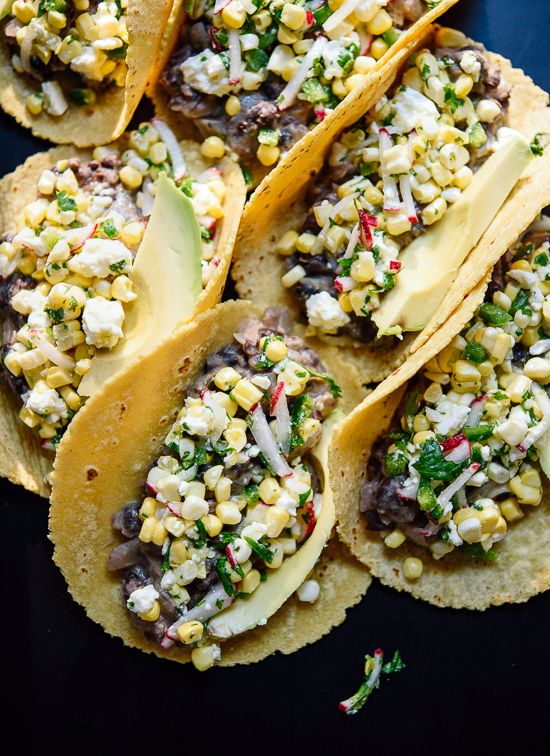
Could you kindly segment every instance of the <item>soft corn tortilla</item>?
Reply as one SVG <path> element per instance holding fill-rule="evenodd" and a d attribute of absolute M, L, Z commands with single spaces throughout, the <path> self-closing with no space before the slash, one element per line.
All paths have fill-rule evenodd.
<path fill-rule="evenodd" d="M 49 496 L 50 488 L 44 477 L 51 471 L 53 453 L 40 448 L 40 440 L 35 432 L 28 428 L 19 420 L 20 400 L 5 382 L 0 381 L 0 475 L 45 498 Z M 220 300 L 228 273 L 235 239 L 245 199 L 246 190 L 240 169 L 231 160 L 225 159 L 220 163 L 227 190 L 224 206 L 224 218 L 220 221 L 216 238 L 216 252 L 220 262 L 208 284 L 202 291 L 192 312 L 186 320 L 191 320 L 198 314 L 212 307 Z M 41 172 L 55 164 L 57 160 L 78 156 L 84 160 L 92 160 L 90 150 L 76 150 L 69 146 L 56 148 L 32 156 L 21 166 L 0 181 L 0 228 L 3 233 L 15 230 L 15 221 L 27 204 L 35 199 L 37 182 Z M 192 175 L 198 175 L 209 166 L 201 156 L 198 144 L 184 140 L 181 144 L 187 167 Z M 125 136 L 116 144 L 125 150 Z"/>
<path fill-rule="evenodd" d="M 410 379 L 460 332 L 483 300 L 488 281 L 487 277 L 470 294 L 442 328 L 401 367 L 390 376 L 335 430 L 329 452 L 330 479 L 335 499 L 339 534 L 355 556 L 385 584 L 438 606 L 484 610 L 490 606 L 509 602 L 520 603 L 550 587 L 550 529 L 548 525 L 550 510 L 548 487 L 539 507 L 525 508 L 526 517 L 511 524 L 505 539 L 497 545 L 498 561 L 483 563 L 455 551 L 438 561 L 434 560 L 429 551 L 408 541 L 397 549 L 387 549 L 378 533 L 367 530 L 365 520 L 359 511 L 360 489 L 366 475 L 366 465 L 374 442 L 386 432 Z M 403 575 L 403 560 L 409 556 L 421 557 L 424 565 L 422 576 L 417 581 L 409 580 Z"/>
<path fill-rule="evenodd" d="M 120 136 L 128 124 L 149 82 L 158 76 L 158 59 L 162 36 L 172 5 L 171 0 L 129 0 L 127 12 L 127 25 L 129 40 L 126 58 L 127 67 L 125 87 L 111 87 L 105 92 L 99 95 L 95 106 L 79 106 L 69 100 L 69 108 L 61 117 L 53 117 L 44 112 L 34 117 L 27 109 L 25 103 L 26 97 L 36 92 L 36 85 L 29 76 L 18 74 L 12 67 L 9 52 L 4 40 L 0 40 L 0 106 L 23 126 L 31 129 L 34 135 L 59 144 L 71 143 L 79 147 L 104 144 Z"/>
<path fill-rule="evenodd" d="M 402 50 L 381 70 L 372 76 L 368 87 L 351 95 L 347 110 L 336 110 L 337 119 L 307 135 L 258 188 L 245 209 L 237 243 L 232 273 L 239 295 L 259 303 L 269 298 L 273 303 L 290 307 L 299 323 L 304 318 L 291 292 L 282 286 L 281 277 L 285 271 L 284 258 L 275 252 L 275 245 L 287 230 L 298 227 L 307 211 L 303 198 L 307 184 L 323 166 L 325 156 L 341 130 L 350 126 L 376 103 L 393 82 L 412 53 L 426 45 L 434 32 L 433 28 L 419 37 L 415 43 Z M 467 294 L 483 277 L 505 250 L 527 226 L 530 220 L 548 201 L 547 178 L 550 172 L 550 150 L 543 157 L 532 160 L 521 179 L 462 266 L 445 298 L 422 332 L 407 334 L 401 342 L 363 344 L 346 339 L 331 337 L 309 340 L 323 357 L 336 349 L 340 360 L 354 367 L 365 385 L 382 380 L 425 342 L 449 316 Z M 512 67 L 510 61 L 489 52 L 490 60 L 500 66 L 505 79 L 513 86 L 511 96 L 507 124 L 521 132 L 530 140 L 538 132 L 550 132 L 550 114 L 547 107 L 548 95 L 540 89 L 521 71 Z"/>
<path fill-rule="evenodd" d="M 349 123 L 347 118 L 350 111 L 358 113 L 356 120 L 363 111 L 357 109 L 357 103 L 363 101 L 365 95 L 386 68 L 391 68 L 391 62 L 421 34 L 423 30 L 431 24 L 459 0 L 441 0 L 438 5 L 426 13 L 406 31 L 376 64 L 373 70 L 363 76 L 364 83 L 357 89 L 346 97 L 325 119 L 303 138 L 283 159 L 280 164 L 292 163 L 291 156 L 298 146 L 303 150 L 307 150 L 315 143 L 315 150 L 320 149 L 318 145 L 322 133 L 328 132 L 334 135 L 343 128 L 343 122 Z M 189 138 L 200 139 L 200 135 L 192 121 L 184 118 L 169 108 L 169 97 L 157 78 L 148 88 L 147 93 L 154 102 L 156 115 L 164 119 L 180 138 Z M 178 44 L 181 26 L 185 21 L 184 0 L 174 0 L 174 5 L 162 39 L 160 57 L 162 64 L 159 76 Z M 271 169 L 259 166 L 254 177 L 254 184 L 262 183 L 259 188 L 263 188 Z"/>
<path fill-rule="evenodd" d="M 60 444 L 55 463 L 50 515 L 50 533 L 55 545 L 54 560 L 64 574 L 73 598 L 84 606 L 90 618 L 102 625 L 109 634 L 120 637 L 125 644 L 182 663 L 190 659 L 189 650 L 175 647 L 167 651 L 148 641 L 130 620 L 121 595 L 120 576 L 107 570 L 108 553 L 119 540 L 111 525 L 112 515 L 126 503 L 140 497 L 148 468 L 162 446 L 163 440 L 182 403 L 182 392 L 200 374 L 207 356 L 229 343 L 243 321 L 257 314 L 247 302 L 227 302 L 197 317 L 194 323 L 182 327 L 153 353 L 109 381 L 77 415 Z M 256 662 L 277 650 L 289 653 L 318 638 L 344 619 L 346 609 L 359 601 L 370 583 L 369 572 L 349 556 L 342 545 L 333 540 L 314 571 L 322 581 L 321 596 L 313 606 L 305 606 L 292 597 L 264 627 L 223 643 L 222 665 Z M 105 430 L 98 434 L 98 421 Z"/>

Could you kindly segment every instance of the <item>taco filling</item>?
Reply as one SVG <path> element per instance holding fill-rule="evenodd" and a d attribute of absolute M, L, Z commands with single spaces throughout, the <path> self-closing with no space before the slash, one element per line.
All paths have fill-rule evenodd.
<path fill-rule="evenodd" d="M 438 47 L 444 29 L 436 33 L 434 47 L 423 49 L 409 59 L 408 66 L 384 97 L 334 144 L 324 168 L 311 185 L 304 201 L 309 209 L 299 229 L 287 231 L 278 241 L 277 252 L 286 257 L 286 270 L 281 283 L 291 291 L 311 329 L 319 334 L 345 336 L 362 341 L 373 341 L 378 333 L 372 317 L 395 284 L 402 268 L 400 254 L 411 242 L 437 224 L 470 184 L 476 172 L 510 135 L 510 129 L 499 130 L 506 122 L 510 88 L 481 46 Z"/>
<path fill-rule="evenodd" d="M 122 572 L 122 595 L 133 621 L 149 640 L 161 643 L 166 649 L 175 643 L 193 646 L 192 659 L 203 670 L 219 659 L 220 649 L 209 635 L 209 621 L 235 602 L 245 601 L 309 540 L 322 510 L 322 487 L 310 454 L 322 435 L 323 421 L 334 408 L 339 389 L 324 373 L 317 355 L 292 334 L 285 311 L 269 309 L 261 320 L 245 322 L 230 344 L 208 357 L 203 371 L 186 392 L 183 406 L 165 439 L 163 452 L 149 469 L 143 499 L 127 505 L 114 516 L 113 526 L 126 540 L 110 552 L 108 569 Z M 315 601 L 320 585 L 308 579 L 298 591 L 302 601 Z"/>
<path fill-rule="evenodd" d="M 38 432 L 46 448 L 54 448 L 84 399 L 76 391 L 95 353 L 113 348 L 124 335 L 125 307 L 137 298 L 132 286 L 132 265 L 153 207 L 157 179 L 163 172 L 175 178 L 176 186 L 190 199 L 202 233 L 202 286 L 206 287 L 218 264 L 213 243 L 217 220 L 223 217 L 225 188 L 219 168 L 210 167 L 195 179 L 182 172 L 183 158 L 176 141 L 167 137 L 168 147 L 159 132 L 165 133 L 166 125 L 156 120 L 156 126 L 146 123 L 129 135 L 122 152 L 118 144 L 94 149 L 92 161 L 76 157 L 59 161 L 37 178 L 37 198 L 27 205 L 16 222 L 17 231 L 4 236 L 0 244 L 0 316 L 2 323 L 2 375 L 22 401 L 20 420 Z"/>
<path fill-rule="evenodd" d="M 362 485 L 360 507 L 369 530 L 384 531 L 384 544 L 396 549 L 407 540 L 424 547 L 437 560 L 456 549 L 479 559 L 495 560 L 499 552 L 492 547 L 505 538 L 509 525 L 525 516 L 527 508 L 539 505 L 542 495 L 540 454 L 547 443 L 546 433 L 550 426 L 550 359 L 550 224 L 537 222 L 497 265 L 485 300 L 464 330 L 441 352 L 424 366 L 421 375 L 409 384 L 387 433 L 376 441 L 368 462 L 366 482 Z M 414 556 L 405 560 L 404 571 L 409 580 L 420 577 L 423 562 Z"/>
<path fill-rule="evenodd" d="M 322 120 L 358 84 L 358 75 L 367 73 L 404 31 L 411 27 L 433 4 L 416 0 L 350 0 L 293 2 L 236 0 L 199 0 L 191 3 L 190 20 L 182 26 L 179 45 L 165 68 L 161 81 L 170 99 L 169 107 L 193 122 L 205 141 L 203 147 L 208 157 L 222 157 L 226 144 L 249 169 L 258 165 L 271 166 L 314 125 Z"/>
<path fill-rule="evenodd" d="M 43 111 L 54 117 L 60 117 L 67 111 L 71 102 L 80 106 L 93 106 L 100 95 L 111 87 L 124 87 L 126 76 L 126 52 L 128 45 L 126 22 L 127 0 L 100 2 L 95 0 L 39 0 L 15 0 L 4 17 L 2 27 L 4 41 L 10 53 L 12 68 L 34 84 L 35 91 L 26 98 L 26 108 L 34 116 Z"/>

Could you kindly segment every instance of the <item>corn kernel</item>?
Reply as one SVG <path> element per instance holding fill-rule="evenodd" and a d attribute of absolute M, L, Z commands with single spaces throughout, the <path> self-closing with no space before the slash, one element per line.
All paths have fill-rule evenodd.
<path fill-rule="evenodd" d="M 263 165 L 267 167 L 274 165 L 279 160 L 280 154 L 280 148 L 275 146 L 271 146 L 263 144 L 260 144 L 256 154 L 259 161 Z"/>
<path fill-rule="evenodd" d="M 274 504 L 281 494 L 281 489 L 277 480 L 272 477 L 267 477 L 259 484 L 259 495 L 261 500 L 267 504 Z"/>
<path fill-rule="evenodd" d="M 50 388 L 56 388 L 67 385 L 72 384 L 72 377 L 69 372 L 59 367 L 55 366 L 47 370 L 45 378 L 47 383 Z"/>
<path fill-rule="evenodd" d="M 139 244 L 143 236 L 144 230 L 144 225 L 138 221 L 133 221 L 128 223 L 121 228 L 120 233 L 121 240 L 126 244 L 131 245 Z"/>
<path fill-rule="evenodd" d="M 497 525 L 500 515 L 498 508 L 493 505 L 484 508 L 478 512 L 478 518 L 481 524 L 483 534 L 489 534 L 493 532 Z"/>
<path fill-rule="evenodd" d="M 419 579 L 421 575 L 423 570 L 423 563 L 421 559 L 414 557 L 409 557 L 404 560 L 403 567 L 403 572 L 405 577 L 410 580 L 414 580 Z"/>
<path fill-rule="evenodd" d="M 172 541 L 170 547 L 169 558 L 170 564 L 178 565 L 184 563 L 189 558 L 189 554 L 187 546 L 184 540 L 180 538 Z"/>
<path fill-rule="evenodd" d="M 190 496 L 188 493 L 181 507 L 181 514 L 185 519 L 195 521 L 200 519 L 205 516 L 208 512 L 209 507 L 207 502 L 199 496 L 191 494 Z"/>
<path fill-rule="evenodd" d="M 162 546 L 168 536 L 168 533 L 163 523 L 157 520 L 155 524 L 151 539 L 154 544 L 158 546 Z M 149 518 L 152 520 L 155 518 Z M 148 523 L 148 520 L 144 521 Z"/>
<path fill-rule="evenodd" d="M 156 600 L 155 600 L 150 610 L 146 612 L 139 612 L 138 615 L 142 620 L 154 622 L 159 618 L 160 614 L 160 603 Z"/>
<path fill-rule="evenodd" d="M 224 525 L 236 525 L 242 520 L 241 514 L 236 504 L 230 501 L 226 501 L 224 502 L 220 502 L 216 507 L 216 515 Z"/>
<path fill-rule="evenodd" d="M 215 665 L 215 663 L 220 657 L 220 648 L 216 645 L 215 644 L 194 648 L 191 653 L 191 660 L 193 664 L 198 671 L 205 671 Z M 230 3 L 231 6 L 234 3 Z"/>
<path fill-rule="evenodd" d="M 285 255 L 292 255 L 296 248 L 296 242 L 299 236 L 297 232 L 292 230 L 289 230 L 284 234 L 276 245 L 275 250 L 278 254 Z"/>
<path fill-rule="evenodd" d="M 204 628 L 202 623 L 196 620 L 191 620 L 180 625 L 177 630 L 177 634 L 180 641 L 184 644 L 190 644 L 202 640 Z"/>
<path fill-rule="evenodd" d="M 526 486 L 537 487 L 541 487 L 541 480 L 540 476 L 538 472 L 535 468 L 527 468 L 520 473 L 521 480 Z"/>
<path fill-rule="evenodd" d="M 386 10 L 380 9 L 371 20 L 367 22 L 367 31 L 373 35 L 380 35 L 392 28 L 393 22 L 391 17 Z"/>
<path fill-rule="evenodd" d="M 287 524 L 290 517 L 288 511 L 276 505 L 274 505 L 267 510 L 264 521 L 267 527 L 266 533 L 269 538 L 274 538 L 278 537 Z"/>
<path fill-rule="evenodd" d="M 366 56 L 360 55 L 355 60 L 353 69 L 356 74 L 360 74 L 362 75 L 366 74 L 373 69 L 376 64 L 376 62 L 374 58 L 370 56 Z"/>
<path fill-rule="evenodd" d="M 225 110 L 227 114 L 231 117 L 236 115 L 240 112 L 241 106 L 239 98 L 233 95 L 232 95 L 227 98 L 225 105 Z"/>
<path fill-rule="evenodd" d="M 422 219 L 426 225 L 430 225 L 441 219 L 447 211 L 447 202 L 441 197 L 439 197 L 423 208 L 422 213 Z"/>
<path fill-rule="evenodd" d="M 121 169 L 119 173 L 120 180 L 127 188 L 132 189 L 136 189 L 140 187 L 143 181 L 143 177 L 141 173 L 137 170 L 128 165 L 124 165 Z"/>
<path fill-rule="evenodd" d="M 216 501 L 220 502 L 228 500 L 231 494 L 231 490 L 232 482 L 230 478 L 225 477 L 221 477 L 216 485 L 215 492 Z"/>
<path fill-rule="evenodd" d="M 240 379 L 231 391 L 231 397 L 247 412 L 258 402 L 262 399 L 263 393 L 247 379 Z"/>
<path fill-rule="evenodd" d="M 525 363 L 523 371 L 527 377 L 540 383 L 545 384 L 550 381 L 550 360 L 540 357 L 532 357 Z"/>
<path fill-rule="evenodd" d="M 240 587 L 240 591 L 244 592 L 249 594 L 254 592 L 258 587 L 261 581 L 260 571 L 252 568 L 241 582 Z"/>
<path fill-rule="evenodd" d="M 144 521 L 141 527 L 140 532 L 138 537 L 140 541 L 145 543 L 149 543 L 153 541 L 154 534 L 157 526 L 161 524 L 154 516 L 148 516 Z"/>
<path fill-rule="evenodd" d="M 403 532 L 396 527 L 389 535 L 384 538 L 384 544 L 389 548 L 397 548 L 402 545 L 406 538 Z"/>
<path fill-rule="evenodd" d="M 542 489 L 539 487 L 533 487 L 524 484 L 520 476 L 517 475 L 509 481 L 509 486 L 510 490 L 516 497 L 520 504 L 537 506 L 540 502 L 542 497 Z"/>
<path fill-rule="evenodd" d="M 265 354 L 268 360 L 275 362 L 279 362 L 287 357 L 288 351 L 287 346 L 284 341 L 280 340 L 271 340 L 268 344 L 265 350 Z"/>
<path fill-rule="evenodd" d="M 216 136 L 209 136 L 202 143 L 200 149 L 202 155 L 210 159 L 218 159 L 223 157 L 225 153 L 225 145 L 222 139 Z"/>
<path fill-rule="evenodd" d="M 524 515 L 523 510 L 519 506 L 515 498 L 510 498 L 499 502 L 500 511 L 503 516 L 508 522 L 512 522 L 516 520 L 521 519 Z"/>
<path fill-rule="evenodd" d="M 59 392 L 66 403 L 71 410 L 76 411 L 81 407 L 82 401 L 81 397 L 71 388 L 66 386 L 60 388 Z"/>
<path fill-rule="evenodd" d="M 214 382 L 217 388 L 221 389 L 223 391 L 230 391 L 241 379 L 240 375 L 233 367 L 224 367 L 217 372 L 214 378 Z"/>
<path fill-rule="evenodd" d="M 38 115 L 42 112 L 44 105 L 44 99 L 42 95 L 37 93 L 35 93 L 26 97 L 25 102 L 26 107 L 29 112 L 33 115 Z"/>
<path fill-rule="evenodd" d="M 220 519 L 216 515 L 210 514 L 206 514 L 201 520 L 205 527 L 206 531 L 210 537 L 216 537 L 221 532 L 223 525 Z"/>

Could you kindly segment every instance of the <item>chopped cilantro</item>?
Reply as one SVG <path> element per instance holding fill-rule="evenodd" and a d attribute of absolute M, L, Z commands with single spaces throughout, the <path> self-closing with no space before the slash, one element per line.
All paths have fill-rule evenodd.
<path fill-rule="evenodd" d="M 531 153 L 535 156 L 542 156 L 544 153 L 544 148 L 540 141 L 540 137 L 548 135 L 544 132 L 538 132 L 534 137 L 529 146 Z"/>
<path fill-rule="evenodd" d="M 109 265 L 109 269 L 116 275 L 120 274 L 125 266 L 126 264 L 126 260 L 120 260 L 119 262 L 113 263 Z"/>
<path fill-rule="evenodd" d="M 418 460 L 413 466 L 426 480 L 451 481 L 455 479 L 462 469 L 468 464 L 467 460 L 461 463 L 456 463 L 445 458 L 439 444 L 433 437 L 423 442 L 420 446 L 420 454 Z"/>
<path fill-rule="evenodd" d="M 484 550 L 480 543 L 471 543 L 473 544 L 464 543 L 459 548 L 460 551 L 475 559 L 483 561 L 494 562 L 498 561 L 499 555 L 494 549 Z"/>
<path fill-rule="evenodd" d="M 90 89 L 86 88 L 73 88 L 69 90 L 69 96 L 72 101 L 76 104 L 80 106 L 91 106 L 96 103 L 97 97 L 94 91 Z"/>
<path fill-rule="evenodd" d="M 364 681 L 357 692 L 352 696 L 339 704 L 339 708 L 348 715 L 356 714 L 366 703 L 372 693 L 379 688 L 381 676 L 390 674 L 402 671 L 406 666 L 403 661 L 399 652 L 397 650 L 389 663 L 383 664 L 383 660 L 384 656 L 382 650 L 378 649 L 373 656 L 369 655 L 365 655 L 365 677 Z"/>
<path fill-rule="evenodd" d="M 385 462 L 387 475 L 394 476 L 403 474 L 407 468 L 408 460 L 407 456 L 401 451 L 397 450 L 398 451 L 391 452 L 386 455 Z"/>
<path fill-rule="evenodd" d="M 39 0 L 38 5 L 38 9 L 37 13 L 38 17 L 50 12 L 66 13 L 68 6 L 66 0 Z"/>
<path fill-rule="evenodd" d="M 452 113 L 455 113 L 458 108 L 464 104 L 464 99 L 458 98 L 456 94 L 454 86 L 451 84 L 446 84 L 444 87 L 444 101 L 449 104 L 450 109 Z"/>
<path fill-rule="evenodd" d="M 250 547 L 262 560 L 268 564 L 272 563 L 274 554 L 268 547 L 262 544 L 258 541 L 250 537 L 244 536 L 246 541 Z"/>
<path fill-rule="evenodd" d="M 520 289 L 513 301 L 509 309 L 509 313 L 512 317 L 519 311 L 526 315 L 531 316 L 532 312 L 531 308 L 528 306 L 530 301 L 530 291 L 525 289 Z"/>
<path fill-rule="evenodd" d="M 487 359 L 488 355 L 486 350 L 482 345 L 475 342 L 469 342 L 465 348 L 463 352 L 463 357 L 465 360 L 469 360 L 475 363 L 479 364 L 483 362 Z"/>
<path fill-rule="evenodd" d="M 74 199 L 68 195 L 66 191 L 60 191 L 56 193 L 56 198 L 58 206 L 60 211 L 76 211 L 77 207 Z"/>
<path fill-rule="evenodd" d="M 53 323 L 58 324 L 62 322 L 64 315 L 64 308 L 62 307 L 58 308 L 44 307 L 44 310 Z"/>
<path fill-rule="evenodd" d="M 118 232 L 116 228 L 112 219 L 108 217 L 108 219 L 99 224 L 99 231 L 112 240 L 118 236 Z"/>
<path fill-rule="evenodd" d="M 243 54 L 246 61 L 247 68 L 253 72 L 257 72 L 266 67 L 268 62 L 269 56 L 262 48 L 255 48 L 257 49 L 247 51 Z"/>

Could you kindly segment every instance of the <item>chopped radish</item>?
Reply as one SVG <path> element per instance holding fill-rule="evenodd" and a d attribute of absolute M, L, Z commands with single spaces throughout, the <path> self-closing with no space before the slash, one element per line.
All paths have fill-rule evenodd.
<path fill-rule="evenodd" d="M 219 52 L 223 49 L 222 47 L 216 38 L 215 34 L 216 30 L 214 27 L 210 27 L 208 31 L 209 31 L 209 35 L 211 40 L 212 46 L 215 52 Z"/>
<path fill-rule="evenodd" d="M 284 454 L 287 455 L 290 449 L 291 429 L 291 420 L 283 381 L 278 383 L 271 401 L 270 410 L 271 414 L 276 418 L 276 432 L 277 440 Z"/>
<path fill-rule="evenodd" d="M 471 447 L 467 438 L 461 434 L 460 436 L 456 436 L 452 439 L 450 439 L 442 445 L 445 456 L 447 460 L 452 461 L 458 464 L 465 461 L 469 458 L 471 451 Z M 445 448 L 445 443 L 448 444 L 452 441 L 455 445 Z"/>
<path fill-rule="evenodd" d="M 219 583 L 213 587 L 199 603 L 189 611 L 184 613 L 180 618 L 167 629 L 165 636 L 161 642 L 162 647 L 165 649 L 171 648 L 174 642 L 178 641 L 177 632 L 178 627 L 187 621 L 194 620 L 204 622 L 220 612 L 229 605 L 233 603 L 234 599 L 226 594 L 223 584 Z"/>
<path fill-rule="evenodd" d="M 355 282 L 353 278 L 349 276 L 337 276 L 334 280 L 335 289 L 340 293 L 345 292 L 351 291 L 355 286 Z"/>
<path fill-rule="evenodd" d="M 401 269 L 402 265 L 401 261 L 395 260 L 390 260 L 389 262 L 389 266 L 390 270 L 394 270 L 398 271 Z"/>
<path fill-rule="evenodd" d="M 48 359 L 56 365 L 67 370 L 73 370 L 76 362 L 61 352 L 42 335 L 40 331 L 32 329 L 29 333 L 30 340 L 39 351 Z"/>
<path fill-rule="evenodd" d="M 281 453 L 269 426 L 263 410 L 259 402 L 254 409 L 249 413 L 251 431 L 254 438 L 261 451 L 265 457 L 267 462 L 275 474 L 285 477 L 292 474 L 292 470 Z"/>
<path fill-rule="evenodd" d="M 375 228 L 378 223 L 376 216 L 368 215 L 365 210 L 360 209 L 358 212 L 361 230 L 361 238 L 366 250 L 371 250 L 373 246 L 373 236 L 370 227 Z"/>
<path fill-rule="evenodd" d="M 393 146 L 393 142 L 387 128 L 381 128 L 379 132 L 379 146 L 384 198 L 384 210 L 391 211 L 398 211 L 402 208 L 397 187 L 397 182 L 388 172 L 384 165 L 383 154 Z"/>
<path fill-rule="evenodd" d="M 403 201 L 404 209 L 409 221 L 414 225 L 418 222 L 414 200 L 412 196 L 410 179 L 409 175 L 402 175 L 399 179 L 399 184 L 401 195 Z"/>
<path fill-rule="evenodd" d="M 293 104 L 301 88 L 309 73 L 315 59 L 319 57 L 328 41 L 326 37 L 319 36 L 305 56 L 300 66 L 285 87 L 278 98 L 277 103 L 279 110 L 284 110 Z"/>
<path fill-rule="evenodd" d="M 230 67 L 229 70 L 229 85 L 235 85 L 240 81 L 241 75 L 241 53 L 240 36 L 238 30 L 234 29 L 228 29 L 228 36 L 229 58 Z"/>
<path fill-rule="evenodd" d="M 153 125 L 158 132 L 167 149 L 170 156 L 175 180 L 179 181 L 186 175 L 187 171 L 180 145 L 174 133 L 166 123 L 161 119 L 156 117 L 151 120 Z"/>
<path fill-rule="evenodd" d="M 232 568 L 234 568 L 237 566 L 237 562 L 235 556 L 231 543 L 227 544 L 225 548 L 225 552 L 227 556 Z"/>
<path fill-rule="evenodd" d="M 443 508 L 450 504 L 452 498 L 467 482 L 477 471 L 480 467 L 480 463 L 473 463 L 457 477 L 457 478 L 438 495 L 437 500 L 438 505 Z"/>
<path fill-rule="evenodd" d="M 488 396 L 486 393 L 484 393 L 473 400 L 470 404 L 470 412 L 467 419 L 467 424 L 470 426 L 477 426 L 482 417 L 484 404 L 486 403 Z"/>

